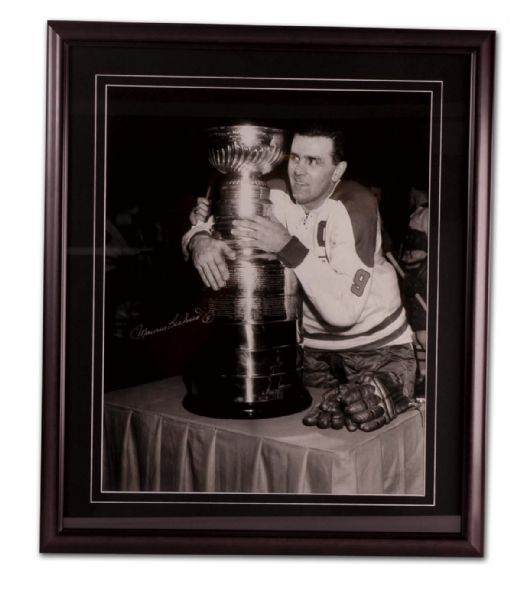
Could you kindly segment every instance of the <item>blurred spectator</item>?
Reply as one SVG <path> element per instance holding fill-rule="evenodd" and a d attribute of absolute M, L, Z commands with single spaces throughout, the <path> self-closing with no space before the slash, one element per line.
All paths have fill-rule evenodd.
<path fill-rule="evenodd" d="M 425 306 L 427 295 L 427 281 L 428 229 L 429 219 L 428 196 L 426 191 L 411 187 L 409 195 L 409 204 L 410 214 L 408 226 L 400 251 L 400 263 L 405 275 L 403 282 L 403 297 L 408 316 L 409 322 L 414 332 L 417 344 L 417 352 L 420 372 L 423 379 L 425 374 L 425 355 L 427 339 L 426 310 Z"/>

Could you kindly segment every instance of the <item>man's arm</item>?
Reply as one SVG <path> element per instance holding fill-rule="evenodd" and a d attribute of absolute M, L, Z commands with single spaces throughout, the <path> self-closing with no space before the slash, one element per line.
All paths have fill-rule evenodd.
<path fill-rule="evenodd" d="M 213 217 L 211 217 L 205 222 L 199 222 L 190 229 L 182 238 L 182 249 L 186 259 L 191 258 L 205 286 L 214 290 L 219 290 L 225 286 L 229 277 L 229 272 L 226 259 L 235 259 L 235 252 L 223 241 L 217 240 L 211 236 L 213 227 Z"/>
<path fill-rule="evenodd" d="M 298 265 L 294 266 L 294 271 L 306 295 L 309 299 L 325 322 L 335 327 L 348 327 L 357 323 L 366 305 L 372 282 L 373 268 L 365 265 L 355 255 L 355 247 L 353 243 L 343 236 L 334 243 L 328 254 L 329 261 L 318 258 L 315 254 L 308 252 Z M 293 243 L 293 251 L 302 250 Z"/>
<path fill-rule="evenodd" d="M 326 323 L 338 327 L 348 327 L 358 322 L 365 308 L 372 286 L 379 228 L 377 203 L 374 197 L 361 186 L 352 182 L 347 182 L 338 192 L 333 211 L 327 221 L 325 242 L 327 259 L 321 259 L 311 252 L 295 268 L 295 272 L 306 294 Z"/>
<path fill-rule="evenodd" d="M 344 327 L 354 325 L 358 320 L 365 307 L 372 283 L 378 224 L 378 212 L 376 202 L 369 200 L 365 201 L 365 196 L 361 196 L 359 200 L 353 200 L 349 203 L 350 211 L 338 199 L 333 213 L 327 222 L 326 233 L 326 245 L 327 259 L 321 259 L 300 242 L 298 238 L 290 235 L 283 225 L 276 221 L 259 217 L 237 223 L 237 236 L 248 239 L 253 247 L 276 253 L 284 265 L 293 269 L 300 282 L 305 293 L 326 323 L 336 327 Z"/>
<path fill-rule="evenodd" d="M 213 226 L 213 217 L 211 216 L 204 222 L 200 221 L 193 225 L 184 235 L 181 242 L 183 255 L 186 260 L 190 259 L 191 254 L 190 251 L 190 244 L 192 239 L 197 235 L 202 234 L 208 236 L 212 236 Z"/>

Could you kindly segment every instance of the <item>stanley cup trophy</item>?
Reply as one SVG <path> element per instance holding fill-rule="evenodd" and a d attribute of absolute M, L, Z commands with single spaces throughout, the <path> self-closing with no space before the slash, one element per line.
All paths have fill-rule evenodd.
<path fill-rule="evenodd" d="M 312 401 L 302 384 L 301 301 L 300 289 L 294 273 L 282 265 L 276 256 L 238 243 L 231 233 L 233 219 L 256 215 L 269 216 L 271 207 L 268 187 L 260 178 L 274 169 L 283 160 L 283 130 L 247 125 L 211 128 L 209 132 L 209 161 L 222 175 L 218 195 L 212 199 L 213 231 L 216 238 L 226 241 L 236 251 L 236 259 L 228 262 L 230 277 L 225 287 L 209 295 L 209 306 L 213 319 L 211 336 L 204 350 L 196 360 L 187 382 L 189 391 L 183 403 L 188 410 L 206 416 L 229 418 L 262 418 L 286 415 L 304 410 Z"/>

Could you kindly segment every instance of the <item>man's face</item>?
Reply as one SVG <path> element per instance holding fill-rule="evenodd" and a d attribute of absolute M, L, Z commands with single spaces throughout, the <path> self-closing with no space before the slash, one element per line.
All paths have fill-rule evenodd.
<path fill-rule="evenodd" d="M 295 135 L 292 143 L 288 166 L 288 173 L 293 196 L 296 202 L 302 205 L 307 209 L 312 209 L 318 207 L 330 193 L 335 181 L 339 180 L 346 166 L 345 163 L 334 164 L 332 156 L 333 150 L 333 140 L 328 137 Z"/>

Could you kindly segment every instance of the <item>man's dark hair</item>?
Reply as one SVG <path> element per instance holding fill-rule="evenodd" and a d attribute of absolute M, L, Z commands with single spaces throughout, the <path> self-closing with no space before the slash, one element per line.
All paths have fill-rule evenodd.
<path fill-rule="evenodd" d="M 323 137 L 330 138 L 333 143 L 333 147 L 332 158 L 335 165 L 342 161 L 346 161 L 345 138 L 344 134 L 342 131 L 322 123 L 315 123 L 302 125 L 295 130 L 294 134 L 297 135 L 311 137 Z"/>

